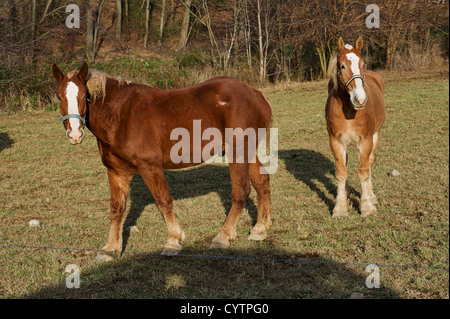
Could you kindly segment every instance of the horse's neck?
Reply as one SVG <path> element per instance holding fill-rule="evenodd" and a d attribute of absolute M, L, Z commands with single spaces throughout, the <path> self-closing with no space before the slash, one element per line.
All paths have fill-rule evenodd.
<path fill-rule="evenodd" d="M 120 86 L 118 81 L 109 77 L 106 82 L 105 89 L 102 96 L 98 96 L 89 106 L 89 119 L 88 117 L 90 131 L 99 139 L 107 143 L 110 135 L 111 128 L 115 127 L 113 122 L 118 118 L 118 114 L 121 110 L 112 102 L 116 100 L 116 96 L 119 92 L 119 88 Z"/>
<path fill-rule="evenodd" d="M 348 118 L 354 118 L 356 112 L 352 105 L 350 100 L 350 96 L 346 90 L 341 87 L 341 85 L 337 85 L 339 86 L 336 88 L 336 92 L 338 100 L 340 100 L 341 107 L 343 112 L 347 119 Z"/>

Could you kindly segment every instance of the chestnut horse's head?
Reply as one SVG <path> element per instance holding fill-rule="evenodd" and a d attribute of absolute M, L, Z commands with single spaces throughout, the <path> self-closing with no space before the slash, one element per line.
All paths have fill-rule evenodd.
<path fill-rule="evenodd" d="M 55 63 L 52 67 L 53 74 L 59 85 L 57 91 L 57 95 L 60 101 L 61 119 L 66 130 L 66 135 L 69 139 L 71 144 L 75 145 L 81 143 L 84 136 L 84 128 L 86 124 L 86 115 L 87 109 L 88 91 L 86 85 L 86 79 L 88 75 L 88 67 L 86 63 L 84 63 L 78 72 L 70 72 L 64 75 Z"/>
<path fill-rule="evenodd" d="M 364 108 L 368 98 L 367 94 L 364 88 L 365 83 L 363 70 L 364 62 L 360 54 L 363 45 L 363 41 L 361 37 L 357 39 L 355 47 L 345 43 L 341 36 L 338 41 L 337 66 L 337 77 L 339 81 L 348 93 L 350 96 L 350 100 L 356 110 Z"/>

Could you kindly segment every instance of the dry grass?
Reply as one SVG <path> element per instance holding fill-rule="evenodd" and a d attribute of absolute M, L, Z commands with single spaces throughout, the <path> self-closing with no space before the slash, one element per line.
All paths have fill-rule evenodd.
<path fill-rule="evenodd" d="M 351 208 L 351 217 L 336 220 L 329 217 L 336 192 L 333 162 L 324 122 L 324 105 L 326 98 L 326 82 L 322 81 L 265 88 L 274 110 L 275 118 L 274 126 L 279 129 L 279 170 L 271 179 L 274 225 L 263 243 L 248 242 L 247 238 L 256 210 L 256 196 L 254 190 L 238 225 L 238 238 L 226 252 L 207 249 L 217 233 L 231 204 L 229 174 L 226 166 L 203 166 L 179 172 L 167 172 L 170 190 L 175 200 L 176 213 L 187 236 L 182 253 L 206 257 L 169 257 L 126 254 L 110 263 L 94 264 L 95 252 L 10 248 L 0 248 L 0 295 L 4 298 L 327 298 L 348 298 L 352 292 L 361 292 L 370 298 L 448 298 L 448 270 L 381 267 L 381 289 L 366 289 L 364 266 L 283 262 L 212 258 L 206 256 L 224 256 L 315 260 L 327 262 L 345 262 L 448 267 L 449 187 L 449 86 L 448 69 L 443 72 L 426 70 L 420 72 L 382 73 L 386 80 L 387 120 L 381 133 L 374 173 L 374 188 L 380 202 L 378 215 L 362 220 L 357 208 Z M 94 138 L 90 133 L 81 146 L 73 147 L 66 141 L 57 112 L 40 111 L 0 117 L 0 243 L 24 245 L 99 249 L 105 244 L 109 225 L 109 192 L 105 169 L 101 163 Z M 160 252 L 168 234 L 165 224 L 142 180 L 137 176 L 132 182 L 126 227 L 136 225 L 140 231 L 127 234 L 127 251 Z M 81 269 L 81 289 L 65 288 L 65 267 L 76 263 Z M 350 153 L 350 182 L 353 204 L 357 207 L 360 186 L 356 176 L 357 158 L 355 151 Z M 387 173 L 395 167 L 402 175 L 397 178 L 388 178 Z M 41 220 L 40 228 L 30 228 L 27 222 L 32 219 Z"/>

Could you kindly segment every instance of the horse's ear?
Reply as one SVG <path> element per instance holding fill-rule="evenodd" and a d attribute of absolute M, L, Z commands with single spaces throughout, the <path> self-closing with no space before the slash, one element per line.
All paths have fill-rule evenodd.
<path fill-rule="evenodd" d="M 83 84 L 86 80 L 88 75 L 88 70 L 89 70 L 88 66 L 86 62 L 84 62 L 84 63 L 81 67 L 79 73 L 78 71 L 78 76 L 79 80 L 83 82 Z"/>
<path fill-rule="evenodd" d="M 59 83 L 63 80 L 64 76 L 64 75 L 57 65 L 55 64 L 53 64 L 52 69 L 53 74 L 55 78 L 58 82 Z"/>
<path fill-rule="evenodd" d="M 338 41 L 338 52 L 342 52 L 343 51 L 345 47 L 345 43 L 342 37 L 340 37 Z"/>
<path fill-rule="evenodd" d="M 363 40 L 361 36 L 360 35 L 358 39 L 357 39 L 355 48 L 359 53 L 362 50 L 363 46 Z"/>

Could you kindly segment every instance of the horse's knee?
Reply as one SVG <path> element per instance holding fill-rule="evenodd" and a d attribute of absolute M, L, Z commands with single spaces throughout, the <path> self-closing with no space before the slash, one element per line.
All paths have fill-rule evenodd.
<path fill-rule="evenodd" d="M 347 181 L 348 177 L 348 174 L 345 170 L 345 172 L 336 172 L 336 178 L 338 182 L 343 182 Z"/>
<path fill-rule="evenodd" d="M 363 182 L 369 180 L 370 174 L 370 169 L 367 167 L 360 167 L 358 170 L 358 176 L 360 181 Z"/>

